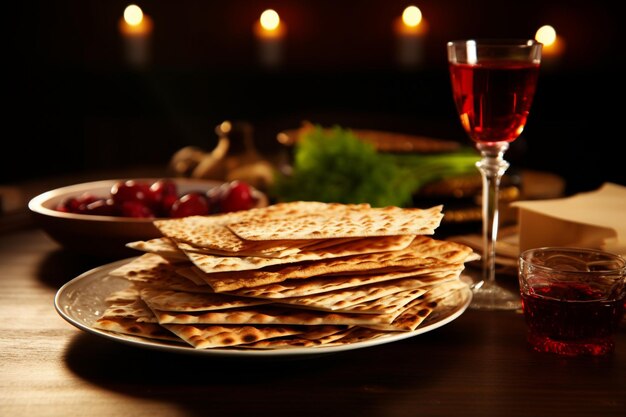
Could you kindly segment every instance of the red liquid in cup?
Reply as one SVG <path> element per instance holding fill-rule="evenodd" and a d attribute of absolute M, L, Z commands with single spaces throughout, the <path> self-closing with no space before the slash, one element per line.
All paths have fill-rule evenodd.
<path fill-rule="evenodd" d="M 539 72 L 539 64 L 525 63 L 506 61 L 484 61 L 479 64 L 472 65 L 466 64 L 450 64 L 450 71 L 454 98 L 464 129 L 475 142 L 487 143 L 507 141 L 512 143 L 521 133 L 525 126 L 535 91 Z"/>
<path fill-rule="evenodd" d="M 553 285 L 542 287 L 534 288 L 534 292 L 529 294 L 522 294 L 522 305 L 525 317 L 529 330 L 529 341 L 535 350 L 573 356 L 582 355 L 602 355 L 613 351 L 614 345 L 612 335 L 618 327 L 624 312 L 624 299 L 614 300 L 599 299 L 600 294 L 588 285 L 575 285 L 570 283 L 566 286 Z"/>

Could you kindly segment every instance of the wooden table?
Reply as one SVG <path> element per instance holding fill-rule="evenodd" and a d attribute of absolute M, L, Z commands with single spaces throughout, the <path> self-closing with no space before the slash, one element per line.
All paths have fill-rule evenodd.
<path fill-rule="evenodd" d="M 604 358 L 564 358 L 533 352 L 526 347 L 524 319 L 518 312 L 489 312 L 469 310 L 451 323 L 427 333 L 395 343 L 303 359 L 226 359 L 148 350 L 122 344 L 82 332 L 62 319 L 53 308 L 55 291 L 66 281 L 107 261 L 66 253 L 38 229 L 24 228 L 0 235 L 0 416 L 61 416 L 66 417 L 133 416 L 376 416 L 383 417 L 406 416 L 626 416 L 626 327 L 619 328 L 616 353 Z"/>

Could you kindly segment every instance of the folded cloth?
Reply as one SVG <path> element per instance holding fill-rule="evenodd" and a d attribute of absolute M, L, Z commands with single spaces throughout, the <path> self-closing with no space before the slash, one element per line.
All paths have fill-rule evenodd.
<path fill-rule="evenodd" d="M 499 229 L 498 236 L 496 243 L 496 255 L 495 262 L 498 267 L 506 268 L 511 267 L 517 267 L 517 262 L 519 254 L 519 247 L 518 243 L 519 237 L 517 233 L 517 226 L 510 226 L 508 227 Z M 481 254 L 482 259 L 483 245 L 483 238 L 481 234 L 467 234 L 463 235 L 448 236 L 447 240 L 464 244 L 472 248 L 477 254 Z M 473 263 L 482 263 L 481 258 Z"/>
<path fill-rule="evenodd" d="M 626 256 L 626 187 L 612 183 L 606 183 L 596 190 L 577 194 L 570 197 L 556 199 L 512 202 L 510 206 L 519 208 L 518 217 L 519 249 L 522 251 L 529 248 L 545 246 L 576 246 L 600 249 Z"/>

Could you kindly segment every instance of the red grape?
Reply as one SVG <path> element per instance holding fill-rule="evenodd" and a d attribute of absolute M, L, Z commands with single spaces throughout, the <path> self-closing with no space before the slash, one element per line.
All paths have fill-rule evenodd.
<path fill-rule="evenodd" d="M 169 195 L 178 195 L 177 185 L 173 180 L 169 179 L 159 179 L 150 185 L 150 189 L 158 198 L 162 198 Z"/>
<path fill-rule="evenodd" d="M 81 195 L 77 197 L 69 197 L 67 198 L 57 205 L 56 209 L 60 211 L 77 214 L 83 214 L 87 211 L 86 206 L 98 200 L 98 198 L 90 193 L 86 192 Z"/>
<path fill-rule="evenodd" d="M 170 211 L 170 217 L 177 218 L 195 215 L 205 215 L 209 213 L 209 205 L 208 198 L 203 193 L 197 192 L 191 192 L 182 196 L 174 202 Z"/>
<path fill-rule="evenodd" d="M 101 198 L 91 203 L 87 204 L 83 214 L 99 215 L 106 216 L 116 216 L 118 213 L 118 208 L 115 204 L 112 199 L 108 198 L 108 199 Z"/>
<path fill-rule="evenodd" d="M 162 217 L 168 217 L 172 209 L 173 204 L 179 199 L 178 195 L 167 195 L 162 199 L 160 204 L 159 206 L 159 210 L 158 215 Z"/>
<path fill-rule="evenodd" d="M 224 190 L 220 200 L 220 210 L 223 212 L 229 212 L 245 210 L 253 208 L 256 202 L 253 195 L 251 187 L 247 183 L 235 180 L 230 183 L 228 187 Z"/>
<path fill-rule="evenodd" d="M 108 196 L 96 196 L 88 192 L 78 196 L 66 198 L 55 206 L 56 210 L 67 213 L 130 217 L 138 218 L 173 217 L 179 218 L 194 215 L 205 215 L 250 209 L 256 205 L 257 201 L 253 193 L 254 189 L 244 181 L 233 181 L 216 186 L 205 192 L 201 191 L 190 191 L 180 195 L 176 181 L 163 177 L 151 183 L 139 180 L 119 180 L 111 188 Z"/>
<path fill-rule="evenodd" d="M 205 193 L 209 202 L 209 209 L 212 214 L 218 213 L 222 212 L 221 206 L 221 202 L 224 196 L 229 185 L 227 182 L 218 186 L 213 187 Z"/>
<path fill-rule="evenodd" d="M 125 217 L 142 218 L 151 218 L 155 217 L 153 212 L 149 206 L 140 201 L 135 201 L 129 200 L 121 203 L 120 208 L 121 215 Z"/>
<path fill-rule="evenodd" d="M 167 217 L 173 204 L 179 197 L 176 183 L 170 179 L 159 179 L 150 185 L 151 196 L 153 201 L 152 206 L 157 215 Z"/>
<path fill-rule="evenodd" d="M 56 205 L 55 209 L 62 212 L 71 213 L 77 213 L 78 211 L 78 207 L 80 203 L 78 201 L 75 197 L 70 197 L 65 199 L 58 204 Z"/>
<path fill-rule="evenodd" d="M 155 199 L 152 198 L 153 193 L 150 189 L 150 185 L 146 183 L 133 180 L 117 181 L 112 187 L 110 192 L 111 196 L 116 204 L 121 204 L 128 201 L 151 202 Z"/>

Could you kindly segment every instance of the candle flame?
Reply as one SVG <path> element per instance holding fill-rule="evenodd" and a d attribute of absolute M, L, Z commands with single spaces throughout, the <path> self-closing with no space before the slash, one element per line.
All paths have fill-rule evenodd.
<path fill-rule="evenodd" d="M 276 11 L 271 9 L 267 9 L 261 14 L 260 19 L 260 23 L 262 27 L 266 30 L 272 31 L 277 29 L 280 24 L 280 17 Z"/>
<path fill-rule="evenodd" d="M 219 128 L 222 133 L 226 134 L 230 133 L 232 129 L 232 125 L 230 121 L 225 121 L 221 123 Z"/>
<path fill-rule="evenodd" d="M 143 13 L 140 7 L 136 5 L 132 4 L 125 8 L 124 13 L 124 19 L 128 24 L 132 26 L 136 26 L 140 25 L 143 20 Z"/>
<path fill-rule="evenodd" d="M 411 27 L 417 27 L 422 20 L 422 11 L 416 6 L 413 5 L 406 7 L 402 14 L 402 20 L 405 25 Z"/>
<path fill-rule="evenodd" d="M 535 37 L 537 41 L 547 46 L 554 44 L 556 42 L 557 36 L 555 29 L 549 25 L 544 25 L 537 30 Z"/>

